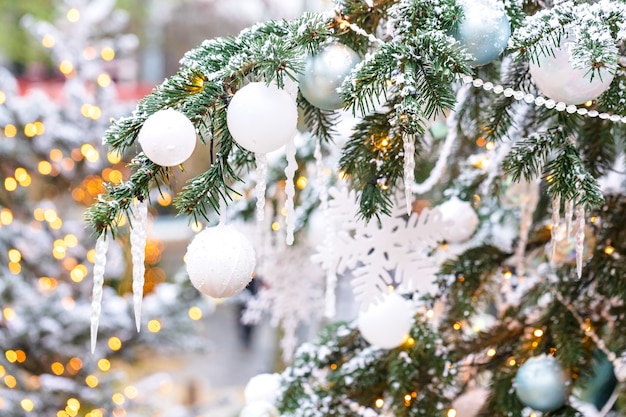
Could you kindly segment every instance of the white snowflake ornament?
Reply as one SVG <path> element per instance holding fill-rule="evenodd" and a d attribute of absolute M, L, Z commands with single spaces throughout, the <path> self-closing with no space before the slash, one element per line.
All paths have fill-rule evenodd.
<path fill-rule="evenodd" d="M 381 217 L 380 222 L 374 221 L 366 222 L 357 219 L 355 215 L 358 210 L 354 191 L 349 192 L 344 188 L 330 188 L 329 193 L 332 198 L 329 202 L 328 214 L 333 220 L 333 224 L 340 225 L 334 234 L 328 236 L 322 245 L 317 246 L 317 253 L 311 258 L 318 263 L 329 273 L 341 274 L 351 271 L 355 277 L 352 282 L 355 297 L 364 311 L 372 303 L 383 298 L 390 286 L 395 287 L 402 291 L 430 292 L 433 288 L 434 276 L 438 269 L 438 262 L 433 255 L 433 250 L 442 238 L 441 232 L 445 224 L 439 210 L 426 208 L 419 214 L 413 213 L 407 218 L 405 209 L 401 203 L 395 205 L 390 216 Z"/>

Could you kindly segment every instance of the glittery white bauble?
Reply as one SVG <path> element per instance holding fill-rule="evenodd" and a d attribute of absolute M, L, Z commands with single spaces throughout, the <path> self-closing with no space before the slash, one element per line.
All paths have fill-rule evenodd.
<path fill-rule="evenodd" d="M 301 93 L 308 102 L 316 107 L 327 110 L 335 110 L 343 107 L 343 101 L 338 89 L 342 84 L 345 78 L 360 61 L 359 55 L 353 50 L 347 46 L 338 43 L 334 43 L 327 46 L 322 49 L 316 55 L 307 57 L 305 69 L 299 80 Z"/>
<path fill-rule="evenodd" d="M 529 358 L 519 369 L 514 380 L 514 384 L 515 391 L 518 397 L 523 404 L 535 410 L 544 412 L 553 411 L 563 406 L 567 398 L 570 384 L 569 378 L 558 362 L 554 357 L 546 355 Z"/>
<path fill-rule="evenodd" d="M 556 101 L 571 105 L 581 104 L 596 98 L 608 89 L 615 75 L 605 68 L 594 71 L 593 80 L 591 68 L 573 68 L 570 62 L 571 55 L 569 51 L 571 40 L 563 39 L 559 47 L 553 49 L 554 55 L 545 55 L 540 52 L 538 64 L 530 62 L 529 69 L 533 82 L 545 96 Z"/>
<path fill-rule="evenodd" d="M 358 328 L 363 338 L 372 345 L 385 349 L 391 349 L 400 346 L 404 341 L 410 330 L 413 323 L 413 309 L 409 301 L 395 293 L 385 294 L 383 301 L 376 304 L 372 304 L 367 310 L 360 313 L 358 319 Z"/>
<path fill-rule="evenodd" d="M 260 401 L 269 403 L 275 406 L 280 386 L 280 375 L 276 373 L 269 374 L 269 373 L 257 375 L 251 378 L 244 389 L 244 395 L 245 403 L 249 404 Z"/>
<path fill-rule="evenodd" d="M 192 283 L 203 294 L 216 298 L 229 297 L 243 290 L 252 279 L 256 261 L 254 248 L 246 237 L 231 226 L 218 225 L 204 230 L 197 234 L 189 245 L 185 256 L 187 272 Z"/>
<path fill-rule="evenodd" d="M 466 51 L 475 58 L 469 63 L 474 66 L 484 65 L 498 58 L 506 47 L 510 34 L 510 24 L 502 3 L 495 0 L 466 0 L 461 2 L 464 15 L 453 32 L 453 36 L 458 40 Z"/>
<path fill-rule="evenodd" d="M 180 112 L 173 109 L 159 110 L 147 118 L 139 132 L 137 140 L 141 146 L 144 153 L 153 162 L 162 166 L 175 166 L 180 164 L 187 160 L 191 155 L 195 148 L 197 140 L 195 128 L 190 120 Z"/>
<path fill-rule="evenodd" d="M 473 235 L 477 228 L 479 223 L 479 218 L 471 204 L 455 196 L 438 206 L 446 225 L 442 232 L 444 239 L 449 243 L 458 243 L 466 241 Z"/>
<path fill-rule="evenodd" d="M 280 417 L 278 411 L 275 406 L 269 403 L 262 401 L 258 401 L 246 405 L 242 410 L 239 415 L 239 417 Z"/>
<path fill-rule="evenodd" d="M 260 82 L 254 82 L 245 86 L 235 93 L 230 102 L 227 111 L 227 124 L 229 131 L 236 142 L 245 149 L 257 153 L 266 153 L 274 151 L 283 146 L 295 136 L 298 116 L 297 105 L 288 92 L 279 88 L 274 84 L 267 85 Z"/>

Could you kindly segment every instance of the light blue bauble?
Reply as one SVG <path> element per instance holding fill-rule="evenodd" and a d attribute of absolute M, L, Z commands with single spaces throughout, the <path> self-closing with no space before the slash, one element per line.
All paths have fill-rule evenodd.
<path fill-rule="evenodd" d="M 554 357 L 546 355 L 541 355 L 527 360 L 519 369 L 514 380 L 514 384 L 515 391 L 520 401 L 525 405 L 537 411 L 546 412 L 556 410 L 564 405 L 568 395 L 570 382 L 568 376 Z"/>
<path fill-rule="evenodd" d="M 361 60 L 358 54 L 353 50 L 347 46 L 337 43 L 326 46 L 315 55 L 307 57 L 305 69 L 299 80 L 299 85 L 301 93 L 308 102 L 314 106 L 326 110 L 335 110 L 343 107 L 343 101 L 338 89 L 342 84 L 345 78 L 351 71 Z"/>
<path fill-rule="evenodd" d="M 510 24 L 501 2 L 494 0 L 466 0 L 461 3 L 465 15 L 452 33 L 466 51 L 475 58 L 469 63 L 473 66 L 484 65 L 498 58 L 506 47 L 511 33 Z"/>

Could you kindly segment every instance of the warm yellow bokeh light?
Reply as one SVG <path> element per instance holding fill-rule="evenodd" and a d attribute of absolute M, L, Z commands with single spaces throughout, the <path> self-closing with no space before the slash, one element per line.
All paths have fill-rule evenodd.
<path fill-rule="evenodd" d="M 40 161 L 38 164 L 38 170 L 40 174 L 45 175 L 49 175 L 52 171 L 52 165 L 47 161 Z"/>
<path fill-rule="evenodd" d="M 542 337 L 544 333 L 542 329 L 535 329 L 533 333 L 535 337 Z"/>
<path fill-rule="evenodd" d="M 166 192 L 163 192 L 158 195 L 158 199 L 157 200 L 158 204 L 164 207 L 171 205 L 172 201 L 172 197 L 170 193 Z"/>
<path fill-rule="evenodd" d="M 50 160 L 54 162 L 60 162 L 63 158 L 63 152 L 59 149 L 55 149 L 57 148 L 53 149 L 49 152 Z"/>
<path fill-rule="evenodd" d="M 13 221 L 13 215 L 11 210 L 7 208 L 3 208 L 0 212 L 0 223 L 3 225 L 10 225 Z"/>
<path fill-rule="evenodd" d="M 381 408 L 384 406 L 384 400 L 381 398 L 379 398 L 375 400 L 375 407 L 380 409 Z"/>
<path fill-rule="evenodd" d="M 66 16 L 66 17 L 68 21 L 73 23 L 77 22 L 80 18 L 80 13 L 78 9 L 74 8 L 71 8 L 67 11 Z"/>
<path fill-rule="evenodd" d="M 74 65 L 68 60 L 63 60 L 59 65 L 59 71 L 66 76 L 70 74 L 74 71 Z"/>
<path fill-rule="evenodd" d="M 6 101 L 6 94 L 2 91 L 0 91 L 0 105 L 3 105 Z"/>
<path fill-rule="evenodd" d="M 8 362 L 13 363 L 17 362 L 17 353 L 13 350 L 8 350 L 5 352 L 5 356 Z"/>
<path fill-rule="evenodd" d="M 14 262 L 9 262 L 8 267 L 9 265 L 9 270 L 12 274 L 17 275 L 21 273 L 21 268 L 22 270 L 21 264 Z"/>
<path fill-rule="evenodd" d="M 132 386 L 127 386 L 124 390 L 124 394 L 125 394 L 127 398 L 132 399 L 136 398 L 138 394 L 138 392 L 137 388 L 131 385 Z"/>
<path fill-rule="evenodd" d="M 10 192 L 15 191 L 17 188 L 18 183 L 17 182 L 13 177 L 7 177 L 6 179 L 5 177 L 4 185 L 5 189 Z"/>
<path fill-rule="evenodd" d="M 147 324 L 147 327 L 150 332 L 155 333 L 159 332 L 161 329 L 161 324 L 158 320 L 152 319 L 154 320 L 150 320 Z"/>
<path fill-rule="evenodd" d="M 21 252 L 18 250 L 13 248 L 8 251 L 8 257 L 11 262 L 20 262 L 22 258 Z"/>
<path fill-rule="evenodd" d="M 117 337 L 114 336 L 110 337 L 108 341 L 108 345 L 111 350 L 116 351 L 120 350 L 122 346 L 122 341 Z"/>
<path fill-rule="evenodd" d="M 108 87 L 111 83 L 111 79 L 108 73 L 101 73 L 97 78 L 97 82 L 99 86 L 103 88 Z"/>
<path fill-rule="evenodd" d="M 13 320 L 16 316 L 16 314 L 14 310 L 10 307 L 5 307 L 4 309 L 3 307 L 2 314 L 3 316 L 6 321 L 10 321 Z"/>
<path fill-rule="evenodd" d="M 88 375 L 85 379 L 85 384 L 91 388 L 94 388 L 98 386 L 99 382 L 98 378 L 96 376 L 92 375 Z"/>
<path fill-rule="evenodd" d="M 61 375 L 64 373 L 65 369 L 64 365 L 62 363 L 58 362 L 54 362 L 53 364 L 52 362 L 51 368 L 52 372 L 56 375 Z"/>
<path fill-rule="evenodd" d="M 109 181 L 112 183 L 116 184 L 122 181 L 123 177 L 121 171 L 114 169 L 110 171 L 109 176 Z"/>
<path fill-rule="evenodd" d="M 67 400 L 67 408 L 71 409 L 73 411 L 77 411 L 80 409 L 81 405 L 78 399 L 74 398 L 71 398 Z"/>
<path fill-rule="evenodd" d="M 15 125 L 11 124 L 7 124 L 4 128 L 4 134 L 7 138 L 11 138 L 16 136 L 17 132 L 17 129 Z"/>
<path fill-rule="evenodd" d="M 40 121 L 35 121 L 34 124 L 36 131 L 36 135 L 42 135 L 44 132 L 45 134 L 45 128 L 44 124 Z"/>
<path fill-rule="evenodd" d="M 447 413 L 447 417 L 455 417 L 457 416 L 457 412 L 454 408 L 450 408 L 452 409 L 449 409 Z"/>
<path fill-rule="evenodd" d="M 302 176 L 299 176 L 296 181 L 296 185 L 298 189 L 305 189 L 308 184 L 308 180 L 306 177 Z"/>
<path fill-rule="evenodd" d="M 101 371 L 105 372 L 110 370 L 111 366 L 111 364 L 109 360 L 105 358 L 98 360 L 98 367 Z"/>
<path fill-rule="evenodd" d="M 275 231 L 279 231 L 281 227 L 280 223 L 276 222 L 273 222 L 271 226 L 272 230 Z"/>
<path fill-rule="evenodd" d="M 26 137 L 31 138 L 37 135 L 37 128 L 34 123 L 28 123 L 23 127 L 24 134 Z"/>
<path fill-rule="evenodd" d="M 79 264 L 71 270 L 70 274 L 71 280 L 77 283 L 82 282 L 86 277 L 88 273 L 87 269 L 84 265 L 80 264 Z"/>
<path fill-rule="evenodd" d="M 17 360 L 18 363 L 22 363 L 26 361 L 26 353 L 22 350 L 16 350 Z"/>
<path fill-rule="evenodd" d="M 103 47 L 100 54 L 102 59 L 106 61 L 110 61 L 114 59 L 115 57 L 115 52 L 113 48 L 106 46 L 108 47 Z"/>
<path fill-rule="evenodd" d="M 118 152 L 114 152 L 108 152 L 107 155 L 108 162 L 112 164 L 116 164 L 120 162 L 121 160 L 121 154 Z"/>
<path fill-rule="evenodd" d="M 45 48 L 52 48 L 55 44 L 56 41 L 53 35 L 49 34 L 45 34 L 42 38 L 41 43 Z"/>
<path fill-rule="evenodd" d="M 203 315 L 202 310 L 198 307 L 196 306 L 194 306 L 189 308 L 188 313 L 189 317 L 193 320 L 196 321 L 201 319 Z"/>
<path fill-rule="evenodd" d="M 116 393 L 112 395 L 112 400 L 115 404 L 120 405 L 124 404 L 126 400 L 123 394 L 119 393 Z"/>
<path fill-rule="evenodd" d="M 17 386 L 17 381 L 15 377 L 11 375 L 6 375 L 4 378 L 4 382 L 7 387 L 11 388 L 15 388 L 16 384 Z"/>
<path fill-rule="evenodd" d="M 21 407 L 27 412 L 31 412 L 34 408 L 34 404 L 32 400 L 28 398 L 25 398 L 20 401 L 20 403 Z"/>
<path fill-rule="evenodd" d="M 486 354 L 488 357 L 492 357 L 496 355 L 496 349 L 492 348 L 491 348 L 487 350 Z"/>

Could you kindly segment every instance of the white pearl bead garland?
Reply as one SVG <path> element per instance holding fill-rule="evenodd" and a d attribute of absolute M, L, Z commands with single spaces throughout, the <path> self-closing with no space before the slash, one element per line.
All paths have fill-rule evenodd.
<path fill-rule="evenodd" d="M 482 88 L 486 91 L 491 91 L 497 95 L 502 94 L 506 97 L 512 97 L 518 101 L 522 100 L 529 104 L 533 104 L 538 107 L 544 106 L 548 109 L 554 109 L 557 111 L 565 111 L 570 114 L 576 113 L 582 116 L 607 120 L 614 122 L 626 123 L 626 116 L 621 116 L 616 114 L 612 114 L 604 112 L 601 113 L 596 110 L 590 110 L 584 107 L 579 107 L 575 105 L 568 105 L 563 102 L 557 102 L 551 99 L 547 99 L 541 96 L 535 96 L 532 94 L 510 88 L 505 88 L 501 85 L 495 85 L 490 82 L 486 82 L 481 79 L 466 75 L 462 77 L 462 82 L 466 84 L 470 84 L 477 88 Z"/>

